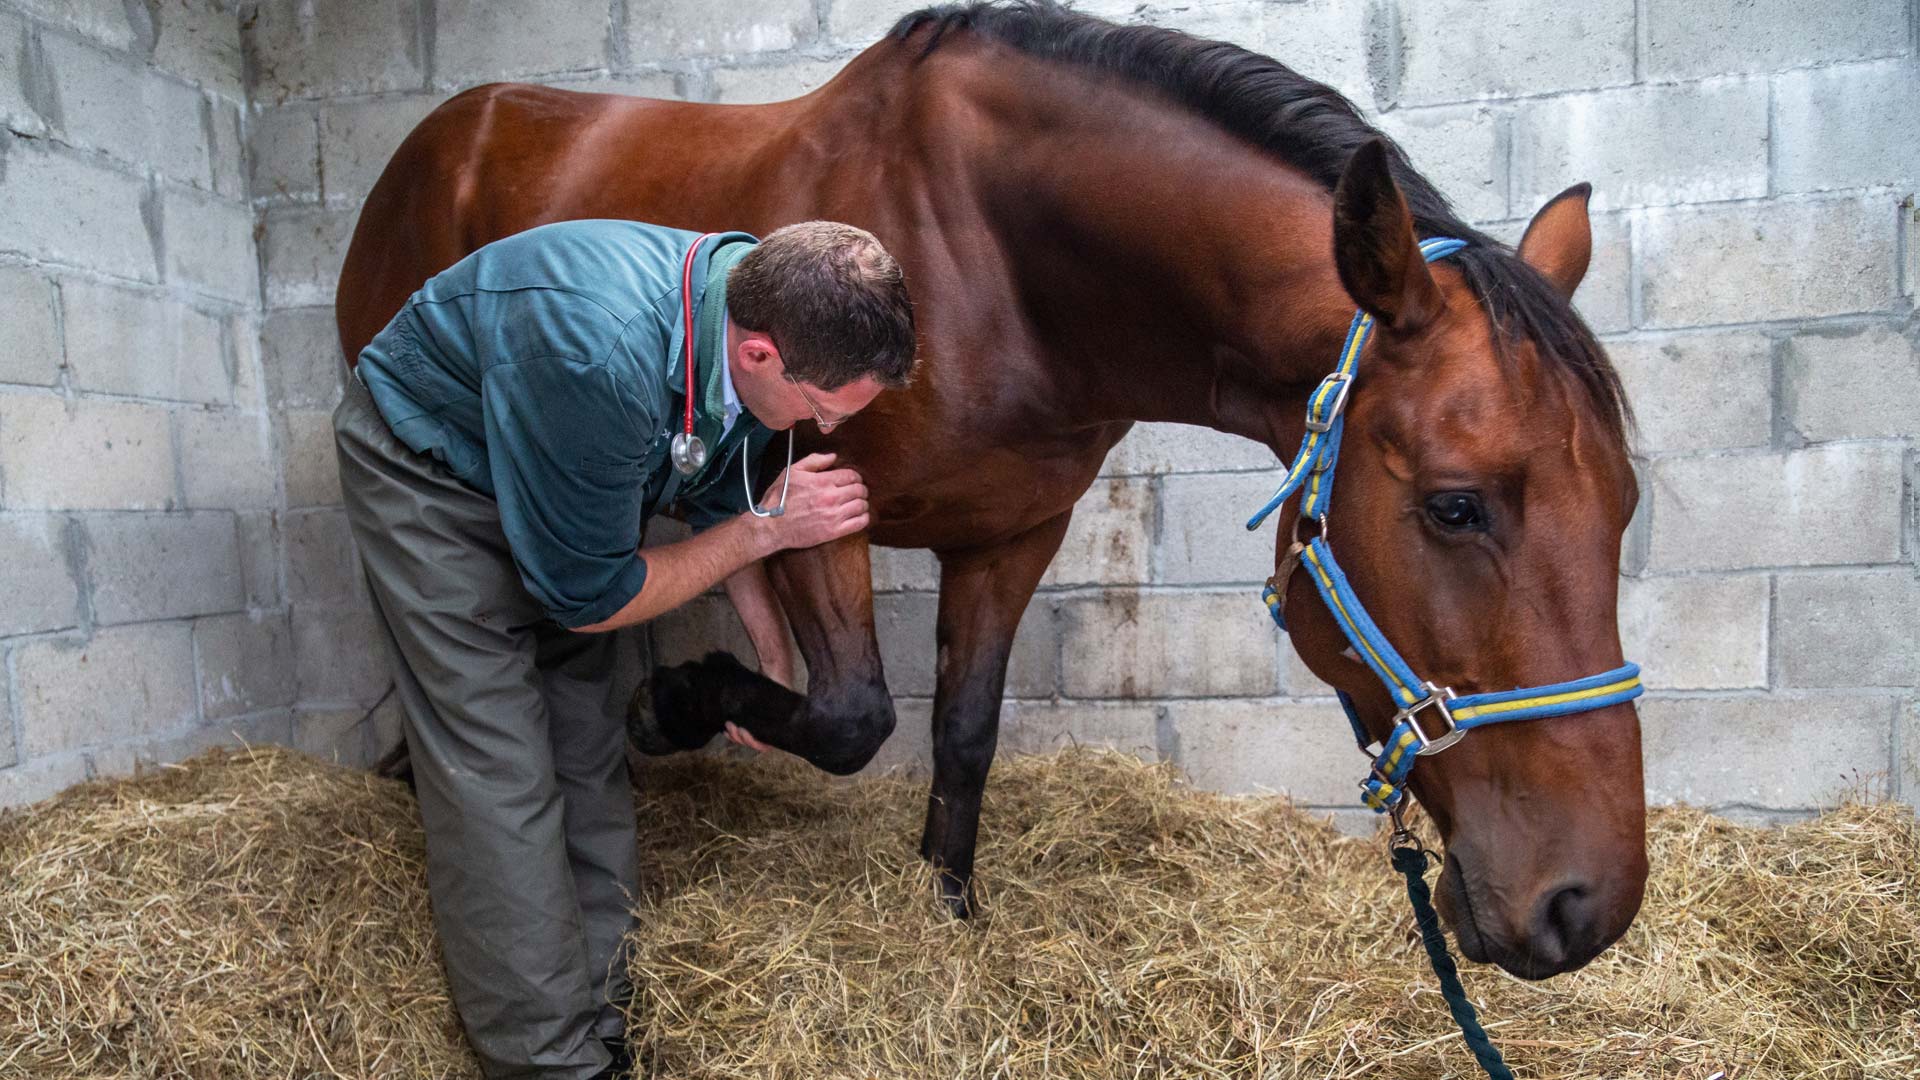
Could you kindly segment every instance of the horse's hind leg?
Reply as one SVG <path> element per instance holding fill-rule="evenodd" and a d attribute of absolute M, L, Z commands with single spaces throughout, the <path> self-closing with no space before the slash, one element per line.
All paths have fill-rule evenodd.
<path fill-rule="evenodd" d="M 995 748 L 1008 658 L 1021 616 L 1064 535 L 1071 515 L 1068 511 L 1002 544 L 958 552 L 943 552 L 938 622 L 938 666 L 933 718 L 934 773 L 920 852 L 939 868 L 942 896 L 956 915 L 965 918 L 973 908 L 972 876 L 982 795 Z"/>
<path fill-rule="evenodd" d="M 885 682 L 874 632 L 868 541 L 862 534 L 810 549 L 784 552 L 768 560 L 769 573 L 807 665 L 810 687 L 804 697 L 747 668 L 722 651 L 673 668 L 657 668 L 629 711 L 629 735 L 642 751 L 657 753 L 701 746 L 732 720 L 763 742 L 802 757 L 826 771 L 845 775 L 864 767 L 894 728 L 895 715 Z"/>

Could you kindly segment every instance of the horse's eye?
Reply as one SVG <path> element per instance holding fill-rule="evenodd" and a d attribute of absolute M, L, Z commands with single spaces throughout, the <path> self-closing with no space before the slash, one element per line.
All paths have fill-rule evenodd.
<path fill-rule="evenodd" d="M 1426 499 L 1426 509 L 1429 516 L 1439 527 L 1450 531 L 1485 531 L 1489 524 L 1485 508 L 1478 494 L 1472 492 L 1450 491 L 1433 494 Z"/>

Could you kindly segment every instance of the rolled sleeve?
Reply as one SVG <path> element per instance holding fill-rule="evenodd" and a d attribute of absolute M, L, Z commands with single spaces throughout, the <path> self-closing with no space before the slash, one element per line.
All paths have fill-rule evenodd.
<path fill-rule="evenodd" d="M 490 368 L 483 379 L 481 402 L 489 455 L 489 469 L 505 535 L 525 587 L 555 621 L 571 629 L 596 624 L 616 613 L 641 592 L 648 568 L 637 552 L 644 513 L 643 451 L 654 423 L 650 408 L 622 386 L 603 365 L 558 357 L 538 357 Z"/>

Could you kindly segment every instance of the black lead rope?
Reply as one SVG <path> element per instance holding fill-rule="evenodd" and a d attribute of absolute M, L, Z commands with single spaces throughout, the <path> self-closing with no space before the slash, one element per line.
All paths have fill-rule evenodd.
<path fill-rule="evenodd" d="M 1481 1067 L 1492 1080 L 1513 1080 L 1513 1075 L 1477 1018 L 1476 1011 L 1466 995 L 1459 979 L 1457 965 L 1449 952 L 1441 923 L 1431 902 L 1431 893 L 1424 876 L 1429 864 L 1429 853 L 1401 830 L 1397 830 L 1391 853 L 1393 867 L 1405 876 L 1408 894 L 1424 946 L 1448 1007 L 1466 1042 Z"/>

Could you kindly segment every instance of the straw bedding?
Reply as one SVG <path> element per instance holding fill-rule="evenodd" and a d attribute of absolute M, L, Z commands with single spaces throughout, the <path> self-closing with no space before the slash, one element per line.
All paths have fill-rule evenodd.
<path fill-rule="evenodd" d="M 944 916 L 912 847 L 925 787 L 903 779 L 835 783 L 798 768 L 689 758 L 648 768 L 641 809 L 644 878 L 631 1024 L 646 1075 L 681 1077 L 1424 1077 L 1473 1075 L 1410 932 L 1410 917 L 1380 840 L 1346 840 L 1278 799 L 1230 800 L 1185 790 L 1169 771 L 1115 755 L 1075 752 L 996 765 L 980 853 L 986 915 L 965 926 Z M 0 819 L 0 1077 L 465 1077 L 477 1075 L 448 1003 L 424 891 L 421 835 L 405 788 L 278 749 L 211 755 L 129 781 L 93 784 Z M 1471 965 L 1465 980 L 1521 1077 L 1904 1077 L 1920 1075 L 1920 833 L 1907 807 L 1851 804 L 1783 830 L 1745 829 L 1684 808 L 1654 814 L 1648 901 L 1629 937 L 1584 971 L 1536 985 Z"/>

